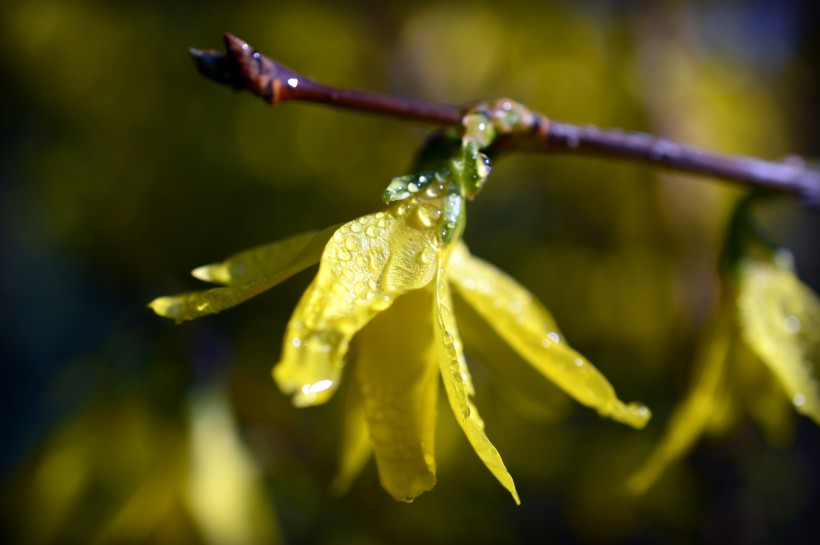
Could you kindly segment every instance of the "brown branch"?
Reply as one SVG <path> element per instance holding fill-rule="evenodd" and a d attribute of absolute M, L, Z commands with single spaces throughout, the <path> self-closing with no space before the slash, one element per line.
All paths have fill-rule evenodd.
<path fill-rule="evenodd" d="M 794 158 L 781 162 L 773 162 L 751 157 L 718 154 L 666 139 L 645 134 L 578 126 L 554 121 L 535 113 L 527 116 L 527 124 L 502 135 L 492 148 L 510 151 L 521 150 L 559 152 L 590 155 L 605 155 L 619 158 L 639 160 L 679 171 L 705 175 L 732 181 L 751 187 L 795 194 L 814 206 L 820 206 L 820 172 L 806 167 L 801 159 Z M 246 89 L 272 104 L 289 100 L 316 102 L 338 107 L 382 114 L 439 125 L 459 125 L 468 112 L 509 106 L 509 101 L 501 100 L 467 108 L 362 91 L 329 87 L 305 77 L 257 52 L 246 43 L 230 34 L 225 34 L 226 55 L 212 50 L 190 50 L 200 72 L 207 77 L 238 90 Z"/>

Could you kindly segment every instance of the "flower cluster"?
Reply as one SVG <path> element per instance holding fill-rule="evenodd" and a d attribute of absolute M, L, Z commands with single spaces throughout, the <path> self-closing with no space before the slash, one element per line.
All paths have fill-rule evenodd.
<path fill-rule="evenodd" d="M 724 274 L 724 292 L 696 362 L 696 376 L 687 397 L 673 415 L 663 438 L 641 469 L 629 479 L 629 488 L 636 493 L 642 493 L 651 487 L 668 467 L 686 454 L 703 433 L 728 430 L 746 414 L 757 422 L 771 441 L 781 442 L 791 435 L 793 409 L 820 424 L 820 386 L 817 378 L 820 374 L 820 302 L 815 294 L 796 277 L 792 255 L 782 248 L 772 250 L 757 242 L 734 259 Z M 748 237 L 748 233 L 730 232 L 730 238 Z M 729 246 L 749 246 L 730 242 Z M 739 214 L 746 213 L 742 205 Z"/>

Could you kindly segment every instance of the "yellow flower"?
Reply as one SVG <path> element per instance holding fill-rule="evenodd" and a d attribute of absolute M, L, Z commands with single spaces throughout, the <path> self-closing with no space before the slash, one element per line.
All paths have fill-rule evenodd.
<path fill-rule="evenodd" d="M 761 258 L 744 257 L 738 264 L 735 278 L 726 282 L 727 290 L 696 362 L 696 377 L 684 402 L 672 416 L 664 438 L 641 469 L 630 478 L 628 485 L 633 492 L 642 493 L 652 486 L 664 471 L 688 452 L 702 434 L 711 431 L 722 431 L 735 423 L 745 411 L 761 425 L 771 441 L 782 441 L 790 435 L 792 414 L 788 406 L 820 423 L 820 393 L 818 389 L 820 358 L 820 304 L 815 294 L 796 278 L 791 255 L 785 249 Z"/>
<path fill-rule="evenodd" d="M 352 366 L 355 395 L 348 416 L 349 436 L 356 438 L 346 453 L 338 483 L 351 480 L 372 449 L 383 487 L 397 500 L 411 500 L 434 486 L 436 477 L 434 444 L 438 381 L 441 376 L 452 412 L 480 459 L 518 502 L 514 484 L 499 455 L 485 433 L 483 423 L 472 400 L 474 392 L 453 311 L 451 288 L 469 304 L 531 365 L 581 403 L 597 410 L 600 414 L 639 428 L 644 426 L 651 414 L 643 405 L 622 403 L 605 377 L 595 367 L 566 344 L 549 312 L 514 280 L 474 256 L 458 238 L 463 216 L 462 195 L 447 185 L 445 178 L 434 178 L 392 203 L 385 210 L 348 222 L 332 232 L 306 234 L 281 243 L 240 253 L 222 263 L 195 269 L 194 276 L 226 285 L 209 291 L 159 298 L 150 304 L 157 313 L 181 321 L 221 310 L 266 288 L 310 264 L 326 239 L 318 274 L 297 305 L 285 333 L 281 359 L 272 371 L 279 388 L 301 407 L 325 403 L 338 388 L 344 366 Z"/>
<path fill-rule="evenodd" d="M 397 500 L 410 501 L 436 484 L 434 444 L 439 376 L 455 418 L 480 459 L 519 503 L 515 486 L 498 453 L 486 435 L 483 422 L 472 399 L 475 394 L 453 311 L 451 288 L 482 317 L 524 360 L 579 402 L 608 417 L 641 429 L 651 416 L 644 405 L 622 403 L 605 377 L 589 362 L 567 345 L 549 312 L 528 291 L 494 267 L 472 256 L 459 239 L 464 226 L 464 200 L 475 196 L 490 172 L 489 160 L 479 150 L 489 145 L 499 126 L 502 130 L 522 121 L 522 109 L 507 101 L 495 119 L 479 112 L 465 116 L 460 150 L 437 169 L 394 179 L 383 194 L 387 209 L 318 233 L 309 233 L 238 254 L 221 263 L 198 268 L 192 274 L 203 280 L 224 285 L 210 290 L 160 298 L 149 304 L 158 314 L 182 321 L 223 310 L 253 296 L 320 260 L 319 272 L 301 298 L 286 329 L 280 362 L 272 369 L 275 382 L 300 407 L 324 403 L 337 391 L 344 366 L 351 365 L 354 377 L 347 415 L 347 442 L 335 488 L 345 489 L 373 452 L 383 487 Z"/>

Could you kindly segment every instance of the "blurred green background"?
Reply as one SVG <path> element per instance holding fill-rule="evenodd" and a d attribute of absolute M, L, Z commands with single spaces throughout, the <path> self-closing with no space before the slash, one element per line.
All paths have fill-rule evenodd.
<path fill-rule="evenodd" d="M 0 538 L 7 543 L 582 543 L 795 542 L 816 530 L 820 498 L 820 429 L 798 418 L 791 443 L 773 445 L 750 423 L 719 439 L 706 440 L 643 498 L 625 496 L 622 480 L 643 461 L 686 388 L 694 347 L 717 294 L 715 263 L 728 213 L 740 189 L 602 159 L 517 155 L 496 164 L 488 185 L 470 208 L 466 240 L 476 254 L 498 264 L 544 300 L 574 345 L 606 373 L 623 399 L 645 401 L 656 414 L 647 429 L 639 433 L 557 400 L 553 414 L 528 411 L 493 367 L 472 359 L 478 408 L 521 493 L 519 508 L 480 463 L 443 407 L 438 440 L 439 485 L 411 505 L 397 504 L 381 489 L 372 463 L 346 496 L 331 496 L 344 399 L 310 410 L 293 409 L 269 379 L 286 322 L 312 270 L 229 312 L 176 327 L 145 308 L 152 297 L 201 287 L 187 272 L 247 247 L 361 216 L 379 207 L 379 194 L 393 176 L 404 174 L 430 127 L 303 104 L 268 105 L 198 77 L 186 48 L 219 48 L 226 30 L 302 73 L 328 83 L 455 103 L 506 95 L 559 120 L 653 132 L 720 151 L 779 158 L 789 153 L 820 156 L 817 6 L 812 0 L 679 2 L 364 2 L 201 2 L 28 0 L 0 6 L 3 74 L 0 222 L 3 363 Z M 818 216 L 783 198 L 760 211 L 767 228 L 794 251 L 800 277 L 819 290 Z M 210 507 L 189 499 L 199 477 L 214 502 Z"/>

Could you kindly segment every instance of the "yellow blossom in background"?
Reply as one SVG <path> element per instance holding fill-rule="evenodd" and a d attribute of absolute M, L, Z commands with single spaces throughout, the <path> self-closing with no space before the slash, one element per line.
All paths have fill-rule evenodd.
<path fill-rule="evenodd" d="M 770 440 L 781 441 L 791 434 L 792 416 L 789 406 L 820 424 L 820 393 L 817 386 L 820 373 L 820 303 L 814 293 L 797 279 L 790 252 L 782 249 L 765 258 L 743 258 L 736 267 L 736 281 L 727 283 L 727 293 L 719 308 L 711 330 L 707 335 L 696 363 L 696 377 L 686 399 L 673 415 L 663 439 L 642 468 L 629 479 L 629 488 L 636 493 L 642 493 L 652 486 L 667 468 L 685 455 L 702 435 L 709 431 L 723 431 L 741 417 L 744 411 L 760 424 Z"/>
<path fill-rule="evenodd" d="M 119 399 L 92 408 L 67 421 L 52 433 L 30 475 L 20 475 L 15 499 L 24 514 L 8 528 L 10 543 L 52 543 L 135 544 L 140 543 L 275 544 L 280 542 L 277 522 L 257 466 L 246 444 L 241 439 L 224 392 L 214 386 L 190 396 L 186 426 L 180 429 L 143 399 Z"/>
<path fill-rule="evenodd" d="M 434 444 L 439 376 L 455 418 L 480 459 L 518 503 L 516 488 L 499 454 L 486 435 L 483 422 L 472 399 L 475 394 L 453 310 L 451 289 L 481 315 L 528 363 L 578 401 L 603 415 L 640 429 L 651 415 L 644 405 L 622 403 L 605 377 L 589 362 L 567 345 L 549 312 L 529 292 L 499 270 L 473 256 L 459 239 L 464 220 L 463 201 L 470 192 L 447 176 L 421 175 L 422 183 L 415 185 L 404 178 L 387 208 L 345 224 L 332 232 L 312 233 L 238 254 L 222 263 L 195 269 L 194 276 L 225 285 L 211 290 L 159 298 L 150 304 L 157 313 L 181 321 L 218 311 L 255 294 L 318 260 L 318 246 L 325 241 L 318 273 L 299 301 L 285 332 L 281 360 L 272 371 L 280 390 L 291 396 L 296 407 L 312 406 L 326 402 L 336 391 L 344 368 L 351 365 L 354 383 L 346 425 L 347 439 L 335 488 L 344 490 L 373 451 L 383 487 L 397 500 L 409 501 L 433 487 L 437 479 Z"/>

